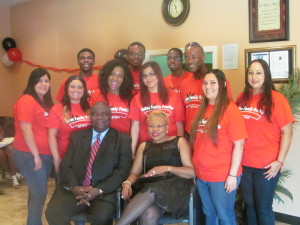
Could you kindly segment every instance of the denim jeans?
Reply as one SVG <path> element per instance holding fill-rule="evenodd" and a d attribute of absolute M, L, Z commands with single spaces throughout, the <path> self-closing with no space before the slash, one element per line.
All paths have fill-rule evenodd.
<path fill-rule="evenodd" d="M 275 225 L 275 217 L 272 208 L 273 199 L 275 191 L 276 186 L 279 179 L 280 173 L 279 173 L 273 178 L 269 180 L 265 178 L 264 173 L 269 169 L 261 169 L 243 166 L 243 176 L 241 182 L 241 188 L 246 205 L 247 216 L 248 224 L 255 225 Z"/>
<path fill-rule="evenodd" d="M 236 221 L 234 207 L 236 195 L 236 190 L 232 191 L 231 193 L 227 193 L 224 187 L 225 182 L 207 182 L 197 178 L 197 185 L 202 202 L 203 206 L 203 210 L 206 217 L 206 225 L 235 225 Z M 241 176 L 237 177 L 237 187 L 240 181 Z"/>
<path fill-rule="evenodd" d="M 27 225 L 42 225 L 41 218 L 44 204 L 46 199 L 47 193 L 47 182 L 51 171 L 52 165 L 53 160 L 51 155 L 40 154 L 42 162 L 42 167 L 39 171 L 34 171 L 34 167 L 35 167 L 33 155 L 29 152 L 25 152 L 14 149 L 13 152 L 13 157 L 16 168 L 17 167 L 24 177 L 28 186 L 29 193 L 28 198 L 28 208 Z"/>

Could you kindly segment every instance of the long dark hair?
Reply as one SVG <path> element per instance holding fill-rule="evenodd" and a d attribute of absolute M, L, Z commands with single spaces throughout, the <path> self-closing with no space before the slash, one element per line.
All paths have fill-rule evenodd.
<path fill-rule="evenodd" d="M 23 90 L 23 94 L 27 94 L 32 96 L 46 111 L 49 111 L 53 105 L 53 100 L 52 100 L 50 87 L 46 94 L 43 96 L 43 100 L 40 99 L 37 94 L 35 90 L 35 86 L 39 81 L 42 76 L 47 75 L 48 79 L 51 80 L 51 79 L 50 75 L 47 70 L 41 68 L 37 68 L 32 71 L 29 77 L 27 85 L 24 91 Z"/>
<path fill-rule="evenodd" d="M 119 59 L 115 59 L 107 62 L 102 68 L 100 72 L 99 79 L 99 85 L 101 92 L 105 98 L 108 103 L 107 95 L 109 91 L 108 80 L 108 79 L 112 72 L 115 67 L 121 67 L 124 71 L 124 78 L 122 83 L 119 89 L 119 94 L 120 98 L 124 101 L 127 101 L 128 103 L 129 104 L 133 96 L 132 92 L 134 87 L 133 84 L 133 79 L 132 74 L 129 67 L 128 66 L 125 62 Z"/>
<path fill-rule="evenodd" d="M 247 78 L 250 66 L 254 63 L 258 63 L 262 66 L 264 73 L 265 77 L 264 82 L 262 88 L 262 93 L 263 93 L 259 101 L 257 106 L 258 110 L 261 110 L 265 112 L 265 115 L 268 121 L 271 121 L 272 110 L 273 106 L 272 94 L 272 90 L 275 90 L 274 83 L 273 85 L 270 69 L 268 65 L 264 60 L 260 59 L 256 59 L 251 62 L 247 69 L 245 79 L 245 87 L 241 96 L 237 99 L 236 104 L 241 107 L 246 107 L 250 102 L 252 95 L 253 90 L 252 89 L 251 85 L 249 83 Z"/>
<path fill-rule="evenodd" d="M 65 91 L 61 101 L 61 103 L 63 106 L 63 116 L 66 121 L 67 121 L 71 118 L 69 118 L 69 114 L 71 110 L 71 100 L 68 94 L 68 91 L 70 84 L 73 80 L 77 80 L 81 82 L 83 86 L 84 90 L 83 96 L 81 97 L 80 101 L 80 105 L 82 109 L 84 112 L 88 112 L 90 108 L 90 106 L 88 102 L 89 97 L 89 93 L 88 95 L 86 84 L 83 78 L 81 78 L 77 75 L 73 75 L 69 76 L 65 83 Z"/>
<path fill-rule="evenodd" d="M 159 66 L 156 62 L 152 61 L 151 61 L 143 64 L 139 74 L 140 84 L 140 90 L 141 92 L 140 99 L 143 106 L 146 106 L 150 104 L 150 96 L 148 88 L 144 83 L 143 80 L 143 72 L 147 67 L 151 67 L 153 70 L 158 80 L 158 93 L 159 97 L 163 104 L 167 104 L 169 101 L 168 89 L 165 86 L 162 74 L 162 72 Z"/>
<path fill-rule="evenodd" d="M 221 120 L 227 108 L 230 101 L 228 94 L 226 83 L 226 79 L 225 75 L 222 70 L 216 69 L 214 69 L 207 72 L 206 73 L 204 77 L 208 74 L 212 73 L 213 74 L 215 75 L 218 81 L 219 88 L 218 90 L 218 94 L 216 98 L 215 107 L 212 113 L 212 114 L 207 121 L 204 128 L 208 133 L 212 140 L 214 145 L 217 146 L 218 144 L 218 124 Z M 190 140 L 192 144 L 194 143 L 199 122 L 203 120 L 205 115 L 205 112 L 207 108 L 209 102 L 207 98 L 203 95 L 202 103 L 200 109 L 197 114 L 192 124 L 191 129 L 191 136 Z"/>

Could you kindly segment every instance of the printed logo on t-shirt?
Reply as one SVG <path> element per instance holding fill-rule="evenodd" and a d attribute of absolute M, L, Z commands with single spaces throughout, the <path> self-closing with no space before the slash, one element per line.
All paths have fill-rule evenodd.
<path fill-rule="evenodd" d="M 199 108 L 200 105 L 202 100 L 202 96 L 200 95 L 196 95 L 192 93 L 188 93 L 186 99 L 185 97 L 185 102 L 186 108 Z"/>
<path fill-rule="evenodd" d="M 199 122 L 197 128 L 197 132 L 200 133 L 205 133 L 208 131 L 205 129 L 205 125 L 207 122 L 207 118 L 205 119 L 201 119 L 203 120 Z M 218 123 L 218 131 L 221 127 Z"/>
<path fill-rule="evenodd" d="M 180 90 L 174 87 L 170 86 L 169 85 L 169 90 L 170 90 L 176 93 L 180 93 Z"/>
<path fill-rule="evenodd" d="M 171 105 L 152 105 L 148 106 L 141 108 L 141 112 L 143 112 L 147 117 L 152 111 L 156 110 L 159 110 L 164 112 L 167 116 L 171 116 L 172 113 L 174 109 L 175 108 Z"/>
<path fill-rule="evenodd" d="M 138 89 L 139 91 L 140 87 L 139 83 L 134 83 L 134 89 Z"/>
<path fill-rule="evenodd" d="M 265 112 L 254 107 L 250 107 L 244 106 L 246 107 L 239 107 L 239 111 L 240 110 L 242 114 L 245 119 L 250 119 L 259 120 L 262 116 L 264 113 Z"/>
<path fill-rule="evenodd" d="M 66 123 L 72 128 L 81 128 L 86 127 L 92 124 L 91 123 L 89 116 L 86 115 L 82 116 L 74 115 L 70 115 L 70 120 Z"/>
<path fill-rule="evenodd" d="M 110 110 L 111 108 L 112 117 L 110 118 L 115 119 L 124 118 L 128 118 L 129 110 L 128 108 L 118 107 L 111 106 Z"/>

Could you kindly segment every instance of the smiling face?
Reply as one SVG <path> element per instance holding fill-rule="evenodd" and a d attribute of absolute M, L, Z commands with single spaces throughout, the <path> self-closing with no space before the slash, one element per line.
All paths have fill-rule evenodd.
<path fill-rule="evenodd" d="M 122 67 L 118 66 L 116 67 L 115 67 L 111 73 L 108 78 L 108 82 L 109 90 L 112 94 L 119 95 L 119 90 L 121 85 L 122 85 L 124 78 L 124 71 Z"/>
<path fill-rule="evenodd" d="M 79 66 L 81 71 L 86 72 L 92 72 L 94 63 L 95 63 L 95 60 L 93 54 L 90 52 L 81 52 L 78 57 L 78 64 Z"/>
<path fill-rule="evenodd" d="M 156 75 L 156 74 L 152 68 L 153 67 L 147 67 L 143 70 L 143 74 L 142 76 L 143 82 L 147 87 L 149 91 L 153 93 L 157 93 L 158 91 L 158 79 Z"/>
<path fill-rule="evenodd" d="M 148 122 L 148 133 L 153 142 L 158 143 L 163 142 L 167 139 L 168 124 L 167 120 L 161 116 L 157 115 L 152 115 L 154 116 L 149 117 Z"/>
<path fill-rule="evenodd" d="M 68 89 L 68 94 L 71 103 L 80 103 L 80 101 L 84 93 L 84 87 L 81 81 L 79 80 L 74 80 L 70 82 Z"/>
<path fill-rule="evenodd" d="M 248 83 L 249 83 L 253 90 L 253 94 L 258 94 L 262 92 L 263 91 L 263 87 L 265 80 L 265 75 L 264 70 L 262 66 L 259 62 L 253 62 L 249 68 L 247 76 Z"/>
<path fill-rule="evenodd" d="M 217 79 L 214 73 L 209 73 L 205 75 L 202 88 L 205 96 L 208 99 L 209 103 L 209 104 L 214 105 L 216 101 L 217 95 L 218 97 L 219 88 L 219 84 Z"/>
<path fill-rule="evenodd" d="M 167 63 L 169 68 L 172 72 L 175 71 L 180 70 L 182 67 L 182 60 L 179 53 L 177 51 L 171 50 L 172 51 L 168 52 L 167 57 Z"/>
<path fill-rule="evenodd" d="M 43 96 L 47 93 L 50 87 L 50 82 L 49 78 L 47 74 L 46 74 L 41 77 L 40 78 L 36 84 L 35 87 L 35 91 L 38 96 L 41 100 L 43 100 Z"/>
<path fill-rule="evenodd" d="M 194 46 L 190 46 L 185 49 L 185 53 L 184 53 L 186 65 L 189 71 L 193 73 L 200 70 L 201 67 L 204 66 L 204 61 L 205 59 L 203 51 L 198 47 Z"/>
<path fill-rule="evenodd" d="M 109 128 L 111 119 L 111 112 L 109 107 L 106 103 L 102 102 L 96 102 L 92 107 L 90 113 L 91 123 L 93 127 L 96 131 L 100 133 L 104 131 L 108 128 Z"/>

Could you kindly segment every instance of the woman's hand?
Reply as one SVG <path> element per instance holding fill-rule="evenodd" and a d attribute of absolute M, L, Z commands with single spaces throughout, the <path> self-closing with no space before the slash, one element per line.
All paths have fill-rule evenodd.
<path fill-rule="evenodd" d="M 132 189 L 130 184 L 128 183 L 124 183 L 122 190 L 122 194 L 121 196 L 124 200 L 129 201 L 131 196 L 132 196 Z"/>
<path fill-rule="evenodd" d="M 279 161 L 275 160 L 277 161 L 274 161 L 263 168 L 269 169 L 268 168 L 270 169 L 263 174 L 267 176 L 264 177 L 269 180 L 275 177 L 279 171 L 282 165 Z"/>
<path fill-rule="evenodd" d="M 170 171 L 170 166 L 156 166 L 158 167 L 154 167 L 147 172 L 144 176 L 145 177 L 149 177 L 164 173 Z"/>
<path fill-rule="evenodd" d="M 58 158 L 54 159 L 54 165 L 56 173 L 60 172 L 59 171 L 59 167 L 61 162 L 62 161 L 60 157 L 56 157 Z"/>
<path fill-rule="evenodd" d="M 39 155 L 35 155 L 37 156 L 34 156 L 34 162 L 35 164 L 34 171 L 37 171 L 41 169 L 42 167 L 42 161 Z"/>
<path fill-rule="evenodd" d="M 225 182 L 225 186 L 224 187 L 227 193 L 231 193 L 233 191 L 237 188 L 237 178 L 238 177 L 228 176 Z"/>

